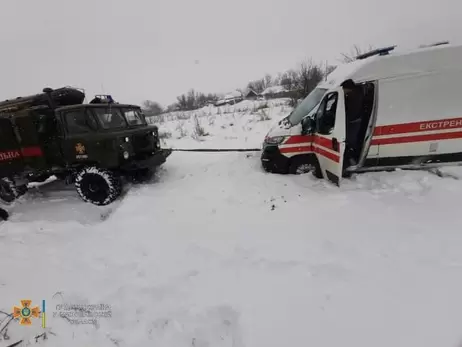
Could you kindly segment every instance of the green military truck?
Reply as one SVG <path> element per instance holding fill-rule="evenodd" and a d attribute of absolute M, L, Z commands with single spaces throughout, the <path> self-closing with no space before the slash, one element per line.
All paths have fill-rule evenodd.
<path fill-rule="evenodd" d="M 85 97 L 84 91 L 69 87 L 56 89 L 45 88 L 42 93 L 0 102 L 0 199 L 10 202 L 26 193 L 28 182 L 42 182 L 53 176 L 74 184 L 78 193 L 83 200 L 98 205 L 108 205 L 121 195 L 123 182 L 129 177 L 143 177 L 165 162 L 172 149 L 162 148 L 159 141 L 158 128 L 154 125 L 148 125 L 140 107 L 135 105 L 116 103 L 109 95 L 97 96 L 89 103 L 84 103 Z"/>

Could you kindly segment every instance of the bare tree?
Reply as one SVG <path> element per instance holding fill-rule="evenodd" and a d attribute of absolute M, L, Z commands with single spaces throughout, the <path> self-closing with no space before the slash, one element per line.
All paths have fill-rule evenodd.
<path fill-rule="evenodd" d="M 179 110 L 187 110 L 188 106 L 188 102 L 187 97 L 185 94 L 183 94 L 177 97 L 177 106 Z"/>
<path fill-rule="evenodd" d="M 266 74 L 263 78 L 253 81 L 249 82 L 247 86 L 247 89 L 251 89 L 258 93 L 259 93 L 263 92 L 266 88 L 271 87 L 273 84 L 273 79 L 271 75 L 270 74 Z"/>
<path fill-rule="evenodd" d="M 283 73 L 280 80 L 280 85 L 284 87 L 285 89 L 290 91 L 296 89 L 298 85 L 298 79 L 299 81 L 297 70 L 296 72 L 293 68 Z"/>
<path fill-rule="evenodd" d="M 298 82 L 297 89 L 301 90 L 302 97 L 307 96 L 316 86 L 319 82 L 323 79 L 324 75 L 322 67 L 313 63 L 314 62 L 310 59 L 300 63 L 298 71 Z"/>
<path fill-rule="evenodd" d="M 279 72 L 275 78 L 273 80 L 273 84 L 276 85 L 282 85 L 282 80 L 284 76 L 284 73 Z"/>
<path fill-rule="evenodd" d="M 177 109 L 183 111 L 192 110 L 200 108 L 204 106 L 209 102 L 214 102 L 219 99 L 217 95 L 212 93 L 206 94 L 198 92 L 197 93 L 194 89 L 190 89 L 187 94 L 183 94 L 177 97 L 177 103 L 168 107 L 168 110 Z"/>
<path fill-rule="evenodd" d="M 269 87 L 273 86 L 273 80 L 271 75 L 270 74 L 266 74 L 264 78 L 264 81 L 265 89 Z"/>
<path fill-rule="evenodd" d="M 254 90 L 255 92 L 260 93 L 264 91 L 265 87 L 264 79 L 260 79 L 258 80 L 252 81 L 248 83 L 247 88 L 250 89 Z"/>
<path fill-rule="evenodd" d="M 144 114 L 149 117 L 158 115 L 164 112 L 163 107 L 157 102 L 156 102 L 149 100 L 145 100 L 142 105 L 142 109 Z"/>

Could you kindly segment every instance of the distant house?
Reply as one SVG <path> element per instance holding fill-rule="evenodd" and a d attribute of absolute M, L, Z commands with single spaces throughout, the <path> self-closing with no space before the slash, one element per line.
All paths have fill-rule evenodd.
<path fill-rule="evenodd" d="M 218 100 L 215 104 L 215 106 L 220 106 L 228 104 L 232 104 L 233 105 L 243 100 L 243 96 L 242 93 L 237 90 L 225 95 L 222 99 Z"/>
<path fill-rule="evenodd" d="M 292 93 L 283 86 L 273 86 L 265 89 L 261 94 L 265 99 L 288 97 L 288 96 Z"/>
<path fill-rule="evenodd" d="M 260 95 L 258 93 L 251 89 L 247 89 L 244 93 L 244 99 L 249 100 L 256 100 Z"/>

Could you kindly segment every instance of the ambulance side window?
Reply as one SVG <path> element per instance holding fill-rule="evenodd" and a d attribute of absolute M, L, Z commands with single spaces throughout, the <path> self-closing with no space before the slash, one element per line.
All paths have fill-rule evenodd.
<path fill-rule="evenodd" d="M 333 130 L 335 125 L 336 113 L 338 97 L 338 92 L 327 94 L 320 105 L 318 110 L 316 114 L 316 132 L 323 135 L 327 135 L 331 134 Z"/>

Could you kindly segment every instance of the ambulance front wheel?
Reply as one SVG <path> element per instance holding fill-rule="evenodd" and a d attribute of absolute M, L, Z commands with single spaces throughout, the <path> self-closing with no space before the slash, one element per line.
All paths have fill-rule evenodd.
<path fill-rule="evenodd" d="M 297 156 L 292 159 L 289 168 L 289 173 L 298 175 L 301 174 L 305 174 L 310 172 L 317 178 L 323 178 L 322 173 L 319 165 L 317 161 L 309 157 Z"/>

